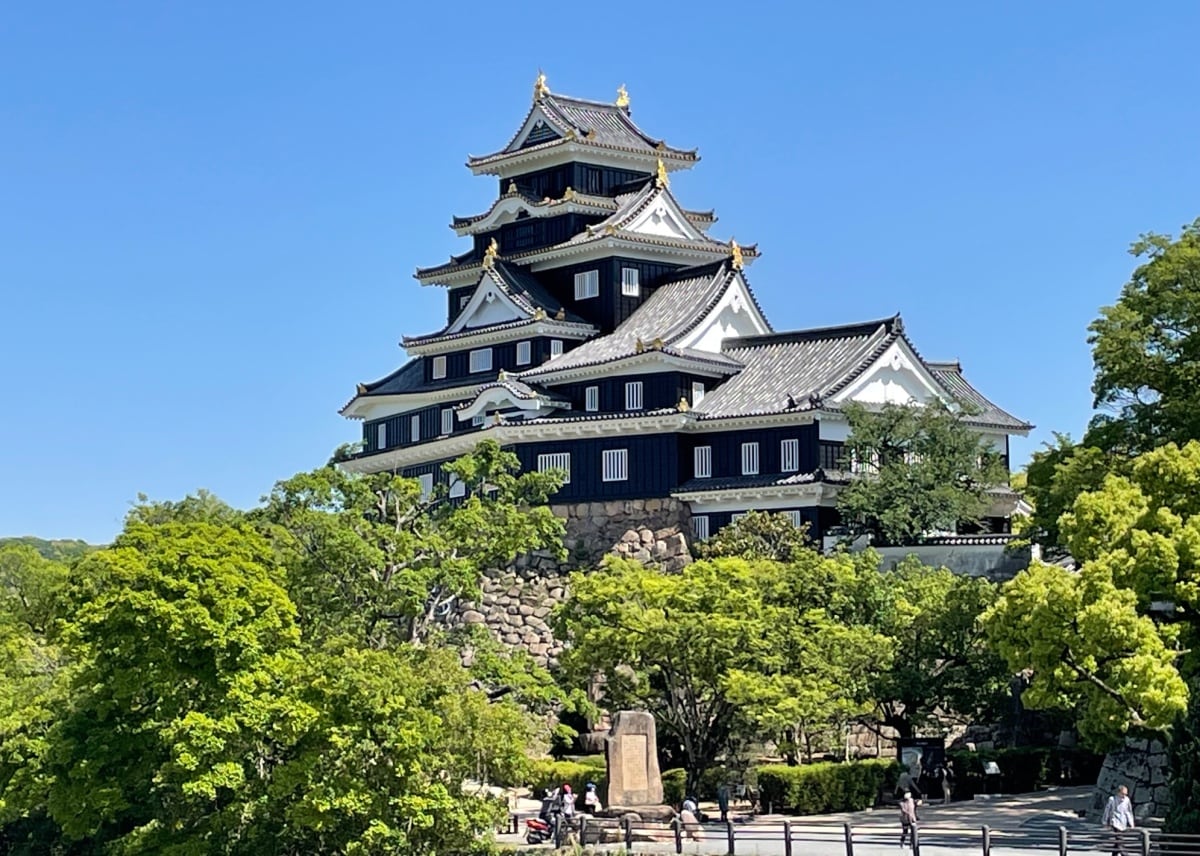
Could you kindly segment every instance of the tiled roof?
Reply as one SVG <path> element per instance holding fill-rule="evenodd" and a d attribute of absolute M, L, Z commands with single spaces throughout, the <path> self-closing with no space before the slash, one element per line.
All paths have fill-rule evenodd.
<path fill-rule="evenodd" d="M 539 399 L 561 406 L 570 407 L 570 401 L 540 387 L 536 387 L 509 376 L 480 386 L 475 390 L 475 398 L 489 390 L 498 388 L 505 389 L 513 398 L 525 401 Z"/>
<path fill-rule="evenodd" d="M 575 422 L 590 422 L 647 417 L 665 416 L 679 413 L 678 409 L 669 407 L 650 410 L 605 412 L 593 412 L 575 413 L 571 415 L 554 415 L 522 420 L 521 424 L 531 425 L 535 424 L 539 425 Z"/>
<path fill-rule="evenodd" d="M 707 394 L 695 410 L 705 419 L 754 415 L 813 409 L 826 397 L 838 391 L 869 366 L 901 333 L 897 317 L 859 324 L 797 331 L 760 336 L 726 339 L 723 352 L 744 366 L 743 370 Z"/>
<path fill-rule="evenodd" d="M 673 492 L 684 493 L 777 487 L 821 483 L 845 484 L 849 478 L 842 472 L 818 470 L 809 473 L 769 474 L 715 478 L 694 478 L 675 488 Z"/>
<path fill-rule="evenodd" d="M 942 385 L 957 399 L 974 412 L 967 417 L 968 422 L 1027 430 L 1033 426 L 1008 413 L 986 398 L 966 380 L 962 373 L 961 365 L 956 362 L 928 362 L 927 366 Z"/>
<path fill-rule="evenodd" d="M 564 138 L 571 137 L 577 142 L 621 150 L 660 154 L 690 160 L 698 160 L 695 150 L 682 150 L 667 146 L 663 141 L 649 136 L 634 123 L 627 109 L 618 107 L 614 104 L 568 97 L 560 94 L 548 93 L 535 102 L 529 113 L 541 106 L 549 125 L 559 134 L 558 138 L 522 149 L 518 147 L 519 131 L 503 150 L 487 155 L 469 158 L 468 164 L 474 166 L 519 152 L 525 152 L 560 144 Z M 522 129 L 528 119 L 528 113 L 520 125 Z"/>
<path fill-rule="evenodd" d="M 507 193 L 498 198 L 488 210 L 480 214 L 466 217 L 454 217 L 450 228 L 459 229 L 464 228 L 487 218 L 502 202 L 515 197 L 519 198 L 531 209 L 547 209 L 572 203 L 578 206 L 590 207 L 608 212 L 615 211 L 618 205 L 613 197 L 577 193 L 557 199 L 546 198 L 538 201 L 519 193 Z M 699 218 L 707 212 L 694 212 Z"/>
<path fill-rule="evenodd" d="M 671 355 L 703 360 L 735 370 L 741 365 L 729 355 L 672 347 L 672 343 L 685 335 L 699 324 L 728 288 L 735 273 L 726 260 L 699 267 L 676 271 L 671 279 L 665 282 L 627 319 L 610 334 L 589 341 L 521 375 L 525 379 L 569 369 L 601 364 L 636 355 L 656 347 L 656 340 L 661 340 L 661 351 Z"/>
<path fill-rule="evenodd" d="M 484 270 L 481 280 L 488 279 L 513 300 L 516 305 L 530 317 L 483 327 L 465 328 L 452 334 L 447 332 L 453 326 L 453 322 L 437 332 L 418 337 L 403 337 L 404 346 L 422 344 L 445 338 L 457 338 L 472 335 L 485 330 L 500 330 L 521 326 L 533 319 L 540 308 L 548 318 L 575 324 L 588 325 L 585 320 L 567 309 L 531 274 L 524 268 L 497 260 L 493 268 Z M 556 319 L 561 309 L 564 318 Z"/>

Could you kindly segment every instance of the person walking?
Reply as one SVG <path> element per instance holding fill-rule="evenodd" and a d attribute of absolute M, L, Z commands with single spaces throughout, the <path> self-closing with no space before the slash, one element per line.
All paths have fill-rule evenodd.
<path fill-rule="evenodd" d="M 908 841 L 912 847 L 916 845 L 916 834 L 915 830 L 918 820 L 915 803 L 913 799 L 911 791 L 905 791 L 899 805 L 901 826 L 900 845 L 902 849 Z"/>
<path fill-rule="evenodd" d="M 1115 794 L 1109 798 L 1104 811 L 1101 822 L 1103 826 L 1110 830 L 1112 835 L 1112 856 L 1126 856 L 1123 839 L 1125 831 L 1135 828 L 1135 822 L 1131 803 L 1126 786 L 1120 785 Z"/>
<path fill-rule="evenodd" d="M 954 784 L 954 778 L 953 761 L 948 759 L 939 767 L 939 780 L 940 778 L 943 794 L 943 804 L 946 805 L 950 804 L 952 800 L 952 792 Z"/>

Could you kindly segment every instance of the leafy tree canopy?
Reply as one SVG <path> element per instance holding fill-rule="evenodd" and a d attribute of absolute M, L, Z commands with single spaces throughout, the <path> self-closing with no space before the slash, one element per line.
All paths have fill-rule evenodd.
<path fill-rule="evenodd" d="M 959 523 L 975 523 L 989 510 L 988 487 L 1003 483 L 1008 475 L 1001 458 L 984 439 L 945 406 L 936 402 L 921 406 L 891 405 L 872 411 L 854 403 L 845 409 L 852 433 L 845 445 L 846 469 L 856 461 L 864 471 L 839 494 L 838 509 L 854 533 L 871 532 L 888 544 L 916 545 L 928 531 L 952 529 Z"/>
<path fill-rule="evenodd" d="M 812 550 L 812 545 L 808 538 L 806 527 L 797 527 L 788 515 L 751 510 L 742 517 L 721 529 L 717 534 L 697 545 L 699 554 L 706 558 L 737 557 L 747 559 L 768 559 L 785 562 L 791 562 L 799 558 L 801 554 Z"/>
<path fill-rule="evenodd" d="M 422 497 L 418 482 L 385 473 L 359 477 L 329 466 L 277 483 L 259 519 L 270 528 L 289 571 L 289 588 L 307 633 L 319 637 L 348 634 L 374 647 L 426 637 L 434 621 L 457 597 L 476 597 L 483 570 L 506 565 L 521 553 L 542 549 L 563 557 L 563 522 L 553 515 L 545 501 L 562 484 L 559 474 L 519 472 L 519 461 L 491 440 L 482 442 L 473 453 L 444 467 L 462 489 L 462 497 L 452 496 L 447 486 L 439 486 L 429 497 Z"/>
<path fill-rule="evenodd" d="M 1139 454 L 1171 441 L 1180 444 L 1200 437 L 1200 218 L 1183 228 L 1178 238 L 1153 233 L 1144 235 L 1131 247 L 1131 254 L 1144 261 L 1134 271 L 1115 305 L 1104 307 L 1089 329 L 1096 372 L 1093 387 L 1096 408 L 1106 411 L 1093 420 L 1085 443 L 1112 452 Z"/>

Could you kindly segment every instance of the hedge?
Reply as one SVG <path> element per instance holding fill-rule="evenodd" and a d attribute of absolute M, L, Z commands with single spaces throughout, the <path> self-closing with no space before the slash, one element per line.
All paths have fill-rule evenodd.
<path fill-rule="evenodd" d="M 773 805 L 774 810 L 798 814 L 815 814 L 864 810 L 875 805 L 881 792 L 894 785 L 899 772 L 897 761 L 888 759 L 856 761 L 843 763 L 816 763 L 797 766 L 779 765 L 765 765 L 756 768 L 761 805 Z"/>
<path fill-rule="evenodd" d="M 581 800 L 587 782 L 594 782 L 602 796 L 606 793 L 607 783 L 606 776 L 607 770 L 603 763 L 599 766 L 590 758 L 585 758 L 578 761 L 560 761 L 549 759 L 541 759 L 530 762 L 526 784 L 531 790 L 532 798 L 541 799 L 547 790 L 555 789 L 565 783 L 570 784 L 577 797 L 577 803 Z"/>

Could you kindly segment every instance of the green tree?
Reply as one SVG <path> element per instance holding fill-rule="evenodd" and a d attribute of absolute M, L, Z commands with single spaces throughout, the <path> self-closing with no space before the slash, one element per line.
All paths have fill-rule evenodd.
<path fill-rule="evenodd" d="M 751 510 L 742 517 L 721 529 L 716 535 L 698 545 L 698 553 L 705 558 L 734 557 L 748 559 L 767 559 L 788 562 L 798 559 L 802 551 L 811 551 L 813 546 L 807 535 L 807 527 L 797 527 L 788 515 Z"/>
<path fill-rule="evenodd" d="M 609 560 L 600 571 L 572 577 L 570 598 L 557 614 L 559 632 L 572 643 L 562 661 L 565 677 L 580 686 L 600 676 L 608 709 L 639 708 L 654 712 L 660 729 L 681 745 L 689 789 L 739 735 L 793 727 L 802 720 L 829 717 L 837 711 L 859 711 L 866 703 L 869 674 L 891 662 L 886 641 L 865 626 L 846 621 L 858 604 L 843 583 L 859 569 L 851 557 L 824 558 L 807 550 L 796 564 L 728 559 L 696 562 L 675 574 L 666 574 L 631 561 Z"/>
<path fill-rule="evenodd" d="M 957 716 L 962 723 L 997 718 L 1007 695 L 1010 673 L 1004 661 L 987 645 L 978 619 L 997 599 L 997 587 L 985 579 L 961 576 L 946 569 L 931 569 L 910 558 L 894 571 L 881 575 L 881 584 L 889 590 L 893 599 L 889 609 L 880 611 L 879 631 L 891 638 L 895 654 L 894 667 L 877 674 L 873 689 L 881 724 L 894 728 L 903 737 L 912 737 L 919 730 L 935 722 L 935 717 Z"/>
<path fill-rule="evenodd" d="M 944 405 L 933 403 L 924 406 L 888 405 L 873 411 L 853 403 L 845 409 L 852 433 L 845 444 L 846 468 L 861 467 L 862 471 L 839 495 L 838 507 L 843 519 L 855 534 L 870 532 L 889 544 L 913 545 L 930 531 L 977 523 L 991 506 L 986 489 L 1004 482 L 1008 475 L 1001 458 L 981 436 Z"/>
<path fill-rule="evenodd" d="M 504 566 L 520 554 L 542 549 L 562 558 L 563 525 L 545 503 L 562 482 L 559 473 L 520 473 L 516 455 L 502 451 L 494 441 L 483 441 L 472 454 L 444 466 L 447 474 L 462 487 L 463 496 L 453 498 L 444 484 L 424 498 L 417 481 L 384 473 L 366 476 L 348 474 L 331 465 L 278 482 L 259 518 L 268 526 L 289 570 L 289 587 L 307 634 L 322 637 L 350 634 L 374 647 L 426 637 L 435 621 L 458 597 L 477 597 L 483 570 Z"/>
<path fill-rule="evenodd" d="M 1131 246 L 1130 254 L 1145 261 L 1135 269 L 1115 305 L 1104 307 L 1089 329 L 1096 372 L 1093 387 L 1096 408 L 1105 411 L 1092 420 L 1086 443 L 1112 453 L 1139 454 L 1171 441 L 1180 444 L 1200 437 L 1200 218 L 1183 228 L 1178 238 L 1152 233 L 1144 235 Z"/>
<path fill-rule="evenodd" d="M 1025 493 L 1034 509 L 1031 522 L 1034 540 L 1056 553 L 1064 547 L 1059 518 L 1071 508 L 1079 494 L 1100 489 L 1106 475 L 1123 470 L 1126 461 L 1119 457 L 1115 457 L 1096 447 L 1072 442 L 1069 436 L 1056 433 L 1054 442 L 1035 452 L 1027 465 Z"/>

